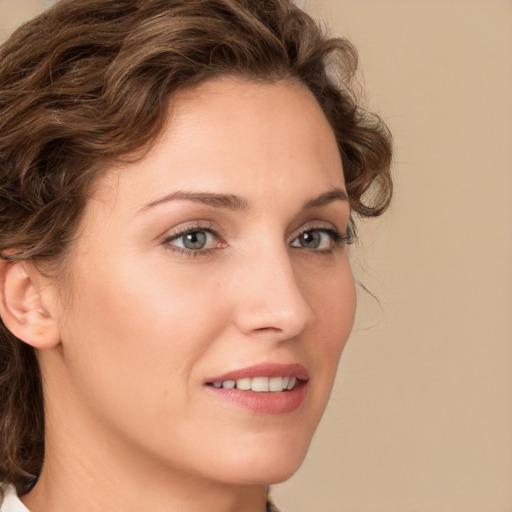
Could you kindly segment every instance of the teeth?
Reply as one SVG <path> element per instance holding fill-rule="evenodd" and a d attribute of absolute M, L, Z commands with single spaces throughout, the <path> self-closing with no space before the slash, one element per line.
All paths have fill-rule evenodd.
<path fill-rule="evenodd" d="M 284 389 L 282 377 L 277 377 L 273 378 L 269 378 L 269 391 L 276 392 L 282 391 Z"/>
<path fill-rule="evenodd" d="M 244 378 L 242 379 L 238 379 L 236 382 L 236 388 L 242 390 L 250 390 L 251 388 L 251 379 L 249 378 Z"/>
<path fill-rule="evenodd" d="M 288 390 L 292 390 L 294 387 L 296 383 L 297 379 L 296 377 L 291 377 L 288 384 L 286 388 Z"/>
<path fill-rule="evenodd" d="M 267 377 L 256 377 L 252 379 L 252 382 L 251 387 L 252 391 L 261 392 L 268 392 L 269 390 L 269 378 Z"/>
<path fill-rule="evenodd" d="M 226 380 L 228 381 L 223 381 L 222 386 L 223 388 L 228 389 L 233 389 L 235 386 L 235 381 L 233 380 Z"/>
<path fill-rule="evenodd" d="M 297 377 L 255 377 L 253 378 L 244 378 L 235 380 L 217 381 L 211 384 L 216 388 L 232 389 L 236 388 L 240 390 L 251 390 L 257 392 L 279 392 L 292 390 L 295 386 L 297 382 Z"/>

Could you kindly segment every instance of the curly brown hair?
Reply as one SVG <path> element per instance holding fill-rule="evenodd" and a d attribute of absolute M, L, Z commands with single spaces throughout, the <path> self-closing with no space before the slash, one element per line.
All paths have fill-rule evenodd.
<path fill-rule="evenodd" d="M 17 30 L 0 49 L 0 256 L 6 265 L 19 260 L 56 263 L 62 260 L 76 231 L 92 183 L 104 167 L 147 150 L 166 123 L 169 102 L 177 91 L 223 75 L 267 82 L 289 79 L 299 80 L 313 93 L 334 130 L 341 156 L 352 211 L 363 217 L 378 216 L 387 208 L 391 197 L 391 138 L 383 121 L 358 106 L 352 88 L 358 58 L 354 47 L 344 38 L 331 38 L 312 18 L 288 0 L 64 0 Z M 27 492 L 38 478 L 44 458 L 44 413 L 41 377 L 35 350 L 12 335 L 0 321 L 0 482 L 15 484 L 19 495 Z"/>

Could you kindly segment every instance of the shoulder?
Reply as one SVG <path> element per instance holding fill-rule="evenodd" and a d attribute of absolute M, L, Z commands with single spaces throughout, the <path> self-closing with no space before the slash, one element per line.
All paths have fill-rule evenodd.
<path fill-rule="evenodd" d="M 25 507 L 16 494 L 14 487 L 10 486 L 6 486 L 4 489 L 4 497 L 0 504 L 0 512 L 30 512 L 28 508 Z"/>

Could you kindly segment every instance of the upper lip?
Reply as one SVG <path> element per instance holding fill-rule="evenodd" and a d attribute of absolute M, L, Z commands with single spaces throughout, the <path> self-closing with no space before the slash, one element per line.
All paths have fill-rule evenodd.
<path fill-rule="evenodd" d="M 245 378 L 264 377 L 296 377 L 300 380 L 305 381 L 309 379 L 309 374 L 307 370 L 303 365 L 296 363 L 291 364 L 269 363 L 261 363 L 252 366 L 228 372 L 224 374 L 216 376 L 207 380 L 206 382 L 221 382 L 229 380 L 236 380 Z"/>

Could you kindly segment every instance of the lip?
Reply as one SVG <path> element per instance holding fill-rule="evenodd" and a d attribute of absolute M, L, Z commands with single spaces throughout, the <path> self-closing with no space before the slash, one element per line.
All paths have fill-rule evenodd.
<path fill-rule="evenodd" d="M 282 415 L 291 413 L 301 408 L 307 396 L 309 374 L 306 368 L 300 364 L 286 364 L 262 363 L 216 376 L 205 381 L 205 390 L 226 403 L 258 415 Z M 279 392 L 258 392 L 247 390 L 217 388 L 211 385 L 213 382 L 258 377 L 260 376 L 273 377 L 297 377 L 297 384 L 292 390 Z"/>
<path fill-rule="evenodd" d="M 263 363 L 232 371 L 206 380 L 205 383 L 221 382 L 228 380 L 236 380 L 244 378 L 252 378 L 261 376 L 272 377 L 296 377 L 301 381 L 307 381 L 309 378 L 309 374 L 306 368 L 302 365 L 297 363 L 293 364 Z"/>

